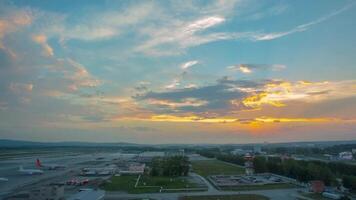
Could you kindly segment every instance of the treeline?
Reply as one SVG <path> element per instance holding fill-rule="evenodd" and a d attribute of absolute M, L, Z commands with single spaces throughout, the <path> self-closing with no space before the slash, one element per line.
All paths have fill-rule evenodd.
<path fill-rule="evenodd" d="M 335 155 L 341 152 L 346 151 L 351 151 L 351 149 L 356 149 L 356 144 L 341 144 L 339 145 L 335 145 L 327 147 L 273 147 L 263 148 L 263 150 L 269 152 L 267 153 L 286 154 L 297 154 L 302 155 L 329 154 Z"/>
<path fill-rule="evenodd" d="M 269 157 L 257 156 L 254 160 L 254 167 L 256 173 L 261 173 L 268 172 L 277 174 L 293 178 L 301 182 L 308 182 L 312 180 L 323 180 L 326 185 L 337 185 L 338 183 L 337 178 L 342 179 L 343 185 L 345 187 L 356 191 L 356 165 L 352 165 L 339 162 L 332 162 L 310 161 L 302 161 L 291 159 L 282 160 L 281 158 L 277 157 Z M 216 159 L 240 165 L 244 165 L 244 158 L 238 155 L 234 155 L 222 152 L 219 148 L 212 148 L 211 149 L 207 149 L 197 152 L 201 155 L 210 158 L 216 158 Z M 278 151 L 288 151 L 288 148 L 282 148 Z M 339 150 L 345 146 L 341 145 L 335 148 Z M 318 153 L 318 150 L 313 151 Z M 347 146 L 348 148 L 351 146 Z"/>
<path fill-rule="evenodd" d="M 206 150 L 197 152 L 199 154 L 205 157 L 211 158 L 215 158 L 222 161 L 233 163 L 239 165 L 244 165 L 245 160 L 244 160 L 243 156 L 229 154 L 227 153 L 223 153 L 218 149 L 208 149 L 210 150 Z"/>
<path fill-rule="evenodd" d="M 152 160 L 150 175 L 153 176 L 168 176 L 172 177 L 177 176 L 187 176 L 189 171 L 189 162 L 187 157 L 183 156 L 173 156 L 169 157 L 158 157 Z"/>
<path fill-rule="evenodd" d="M 254 162 L 255 173 L 261 173 L 268 172 L 277 174 L 285 176 L 296 179 L 301 182 L 307 182 L 313 180 L 322 180 L 327 185 L 338 185 L 337 178 L 342 178 L 345 187 L 350 188 L 348 189 L 356 190 L 356 166 L 342 163 L 328 163 L 317 161 L 299 161 L 292 159 L 287 159 L 282 161 L 280 158 L 274 157 L 255 157 Z"/>
<path fill-rule="evenodd" d="M 262 173 L 269 172 L 285 176 L 296 179 L 301 182 L 307 182 L 313 180 L 323 180 L 326 185 L 330 185 L 334 182 L 335 178 L 333 174 L 329 168 L 312 163 L 313 162 L 298 161 L 291 159 L 285 160 L 283 161 L 279 158 L 271 157 L 267 159 L 264 157 L 255 157 L 254 162 L 254 168 L 256 173 Z"/>

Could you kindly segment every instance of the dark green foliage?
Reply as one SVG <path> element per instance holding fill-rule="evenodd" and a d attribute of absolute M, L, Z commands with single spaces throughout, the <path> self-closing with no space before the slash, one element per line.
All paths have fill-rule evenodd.
<path fill-rule="evenodd" d="M 245 160 L 244 159 L 242 156 L 227 154 L 223 154 L 225 155 L 216 155 L 216 159 L 227 162 L 233 163 L 239 165 L 244 165 Z"/>
<path fill-rule="evenodd" d="M 256 157 L 253 162 L 254 168 L 256 173 L 263 173 L 268 171 L 266 163 L 267 162 L 265 157 Z"/>
<path fill-rule="evenodd" d="M 189 162 L 187 157 L 183 156 L 173 156 L 171 157 L 157 158 L 152 161 L 151 172 L 151 176 L 185 176 L 188 174 L 189 170 Z"/>
<path fill-rule="evenodd" d="M 354 191 L 356 191 L 356 176 L 343 176 L 342 180 L 343 182 L 344 187 L 345 187 Z"/>
<path fill-rule="evenodd" d="M 257 173 L 269 172 L 285 176 L 296 179 L 302 182 L 307 182 L 311 180 L 323 180 L 326 185 L 330 185 L 335 182 L 335 177 L 329 168 L 325 165 L 318 163 L 301 161 L 297 161 L 292 159 L 288 159 L 283 161 L 277 158 L 270 158 L 266 159 L 265 157 L 255 157 L 254 162 L 254 168 Z"/>

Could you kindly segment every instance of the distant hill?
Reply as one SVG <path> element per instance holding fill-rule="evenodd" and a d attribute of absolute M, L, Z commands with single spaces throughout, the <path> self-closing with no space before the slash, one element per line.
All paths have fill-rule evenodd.
<path fill-rule="evenodd" d="M 76 141 L 70 142 L 36 142 L 30 141 L 14 140 L 0 139 L 0 148 L 6 148 L 27 147 L 93 147 L 98 146 L 102 147 L 119 146 L 135 146 L 138 144 L 130 143 L 101 143 L 81 142 L 74 142 Z"/>

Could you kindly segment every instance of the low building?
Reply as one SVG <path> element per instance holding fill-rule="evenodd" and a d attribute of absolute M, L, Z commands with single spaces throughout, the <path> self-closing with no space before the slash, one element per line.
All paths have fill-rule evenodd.
<path fill-rule="evenodd" d="M 342 160 L 352 160 L 353 158 L 353 156 L 352 152 L 343 152 L 339 153 L 339 159 Z"/>
<path fill-rule="evenodd" d="M 94 190 L 83 190 L 75 194 L 68 198 L 66 199 L 69 200 L 100 200 L 104 199 L 105 193 L 105 191 L 101 190 L 96 190 L 92 189 Z"/>
<path fill-rule="evenodd" d="M 315 193 L 321 193 L 325 190 L 325 186 L 324 182 L 319 180 L 314 180 L 316 181 L 310 181 L 310 190 Z"/>
<path fill-rule="evenodd" d="M 138 159 L 141 162 L 150 162 L 153 158 L 158 157 L 165 157 L 165 152 L 148 151 L 147 151 L 145 152 L 143 152 L 139 154 Z"/>
<path fill-rule="evenodd" d="M 83 168 L 81 171 L 81 175 L 86 176 L 106 176 L 114 174 L 116 171 L 117 166 L 107 166 L 109 167 L 95 168 Z"/>
<path fill-rule="evenodd" d="M 143 174 L 145 170 L 145 166 L 146 166 L 145 164 L 137 163 L 131 163 L 129 164 L 127 165 L 129 166 L 120 169 L 119 172 L 121 175 L 124 174 Z"/>
<path fill-rule="evenodd" d="M 185 150 L 184 149 L 180 149 L 177 151 L 169 151 L 165 152 L 165 156 L 185 156 Z"/>

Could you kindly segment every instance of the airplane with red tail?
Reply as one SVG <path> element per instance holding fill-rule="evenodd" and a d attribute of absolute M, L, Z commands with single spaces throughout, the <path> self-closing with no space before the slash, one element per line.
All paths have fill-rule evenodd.
<path fill-rule="evenodd" d="M 38 159 L 36 159 L 36 167 L 39 168 L 50 170 L 54 170 L 63 169 L 67 167 L 65 165 L 53 164 L 42 164 L 40 160 Z"/>

